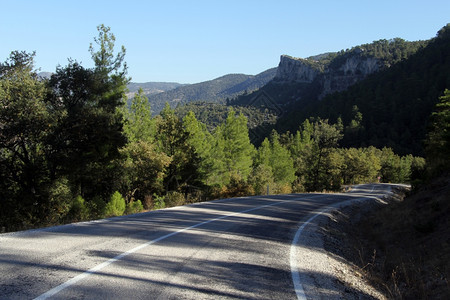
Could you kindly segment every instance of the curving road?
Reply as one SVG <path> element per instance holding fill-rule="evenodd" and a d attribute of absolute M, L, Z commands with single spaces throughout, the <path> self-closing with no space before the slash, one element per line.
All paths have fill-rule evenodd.
<path fill-rule="evenodd" d="M 290 254 L 293 239 L 300 234 L 298 230 L 318 212 L 343 201 L 377 197 L 390 192 L 390 185 L 360 185 L 349 194 L 297 194 L 251 197 L 227 199 L 103 220 L 0 235 L 0 299 L 223 299 L 234 298 L 257 299 L 290 299 L 303 298 L 300 274 L 296 273 L 295 263 Z"/>

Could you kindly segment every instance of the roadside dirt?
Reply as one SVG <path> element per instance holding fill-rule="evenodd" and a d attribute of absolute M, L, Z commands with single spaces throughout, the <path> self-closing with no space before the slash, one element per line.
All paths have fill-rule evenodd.
<path fill-rule="evenodd" d="M 368 269 L 374 261 L 367 261 L 367 253 L 363 253 L 366 248 L 363 241 L 361 241 L 358 226 L 363 218 L 377 210 L 399 200 L 404 195 L 399 191 L 395 191 L 391 196 L 380 199 L 371 199 L 360 201 L 356 201 L 319 216 L 304 229 L 300 243 L 304 247 L 300 247 L 297 251 L 297 257 L 301 258 L 299 263 L 300 277 L 306 297 L 312 297 L 320 299 L 389 299 L 389 296 L 382 284 L 375 283 Z"/>
<path fill-rule="evenodd" d="M 450 251 L 450 222 L 448 216 L 450 212 L 450 179 L 447 177 L 431 184 L 425 189 L 405 199 L 405 189 L 395 187 L 391 196 L 382 199 L 357 202 L 333 211 L 321 217 L 307 229 L 306 235 L 316 250 L 309 259 L 310 266 L 305 267 L 304 272 L 312 275 L 304 276 L 306 295 L 316 295 L 322 299 L 450 299 L 449 271 Z"/>

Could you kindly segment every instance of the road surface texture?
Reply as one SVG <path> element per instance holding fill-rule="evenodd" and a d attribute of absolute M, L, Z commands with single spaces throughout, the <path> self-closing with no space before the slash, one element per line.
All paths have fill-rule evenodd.
<path fill-rule="evenodd" d="M 307 280 L 314 270 L 301 269 L 297 264 L 302 258 L 297 256 L 297 250 L 307 247 L 307 238 L 302 236 L 305 227 L 312 222 L 317 214 L 343 201 L 369 199 L 389 193 L 389 185 L 366 185 L 346 194 L 294 194 L 226 199 L 114 218 L 0 235 L 0 299 L 233 299 L 293 299 L 314 298 Z"/>

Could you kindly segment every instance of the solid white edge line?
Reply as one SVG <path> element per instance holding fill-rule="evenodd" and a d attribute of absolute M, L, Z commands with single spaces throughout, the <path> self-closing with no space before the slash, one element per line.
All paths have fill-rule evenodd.
<path fill-rule="evenodd" d="M 256 207 L 238 212 L 233 213 L 223 216 L 212 219 L 178 230 L 142 244 L 102 263 L 74 277 L 67 281 L 33 299 L 36 300 L 45 300 L 54 295 L 87 277 L 96 273 L 102 269 L 115 262 L 135 252 L 148 246 L 183 232 L 212 222 L 231 217 L 249 212 L 267 207 L 274 206 L 291 202 L 295 201 L 295 200 L 299 198 L 277 202 Z"/>
<path fill-rule="evenodd" d="M 298 260 L 296 252 L 297 250 L 297 244 L 305 227 L 311 223 L 315 218 L 328 212 L 339 207 L 344 206 L 348 203 L 371 199 L 377 199 L 377 197 L 367 195 L 359 198 L 347 200 L 330 205 L 316 212 L 312 212 L 313 216 L 311 217 L 299 227 L 292 241 L 290 251 L 290 259 L 291 275 L 294 287 L 295 292 L 298 300 L 307 300 L 300 278 L 300 274 L 298 264 Z M 370 193 L 375 189 L 374 188 L 368 193 Z M 328 196 L 327 194 L 323 196 Z"/>
<path fill-rule="evenodd" d="M 300 276 L 299 269 L 297 263 L 296 246 L 304 228 L 313 220 L 320 215 L 330 208 L 326 208 L 316 213 L 305 222 L 297 231 L 292 242 L 290 252 L 290 258 L 291 274 L 294 286 L 294 289 L 297 296 L 297 299 L 302 300 L 306 300 L 306 296 L 302 285 L 300 280 Z"/>

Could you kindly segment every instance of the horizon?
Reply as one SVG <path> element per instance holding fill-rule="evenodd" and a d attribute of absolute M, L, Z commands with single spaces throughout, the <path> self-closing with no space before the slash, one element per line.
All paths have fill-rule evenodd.
<path fill-rule="evenodd" d="M 47 0 L 37 2 L 28 0 L 12 2 L 0 0 L 5 13 L 0 22 L 0 29 L 3 45 L 0 50 L 0 62 L 5 61 L 13 50 L 32 52 L 36 50 L 35 67 L 44 72 L 54 72 L 58 65 L 65 66 L 71 57 L 87 67 L 93 66 L 88 49 L 97 33 L 97 26 L 104 23 L 116 37 L 116 51 L 123 45 L 127 51 L 125 58 L 128 66 L 128 74 L 135 83 L 156 82 L 173 82 L 183 84 L 192 84 L 206 81 L 230 74 L 256 75 L 278 65 L 281 54 L 303 58 L 329 52 L 335 52 L 382 39 L 401 38 L 408 41 L 427 40 L 435 37 L 437 32 L 448 23 L 449 2 L 440 0 L 426 2 L 418 1 L 379 1 L 375 3 L 363 3 L 353 0 L 340 3 L 325 1 L 313 3 L 298 1 L 234 1 L 220 2 L 194 1 L 144 2 L 133 0 L 124 5 L 118 1 L 89 1 L 63 2 Z"/>

